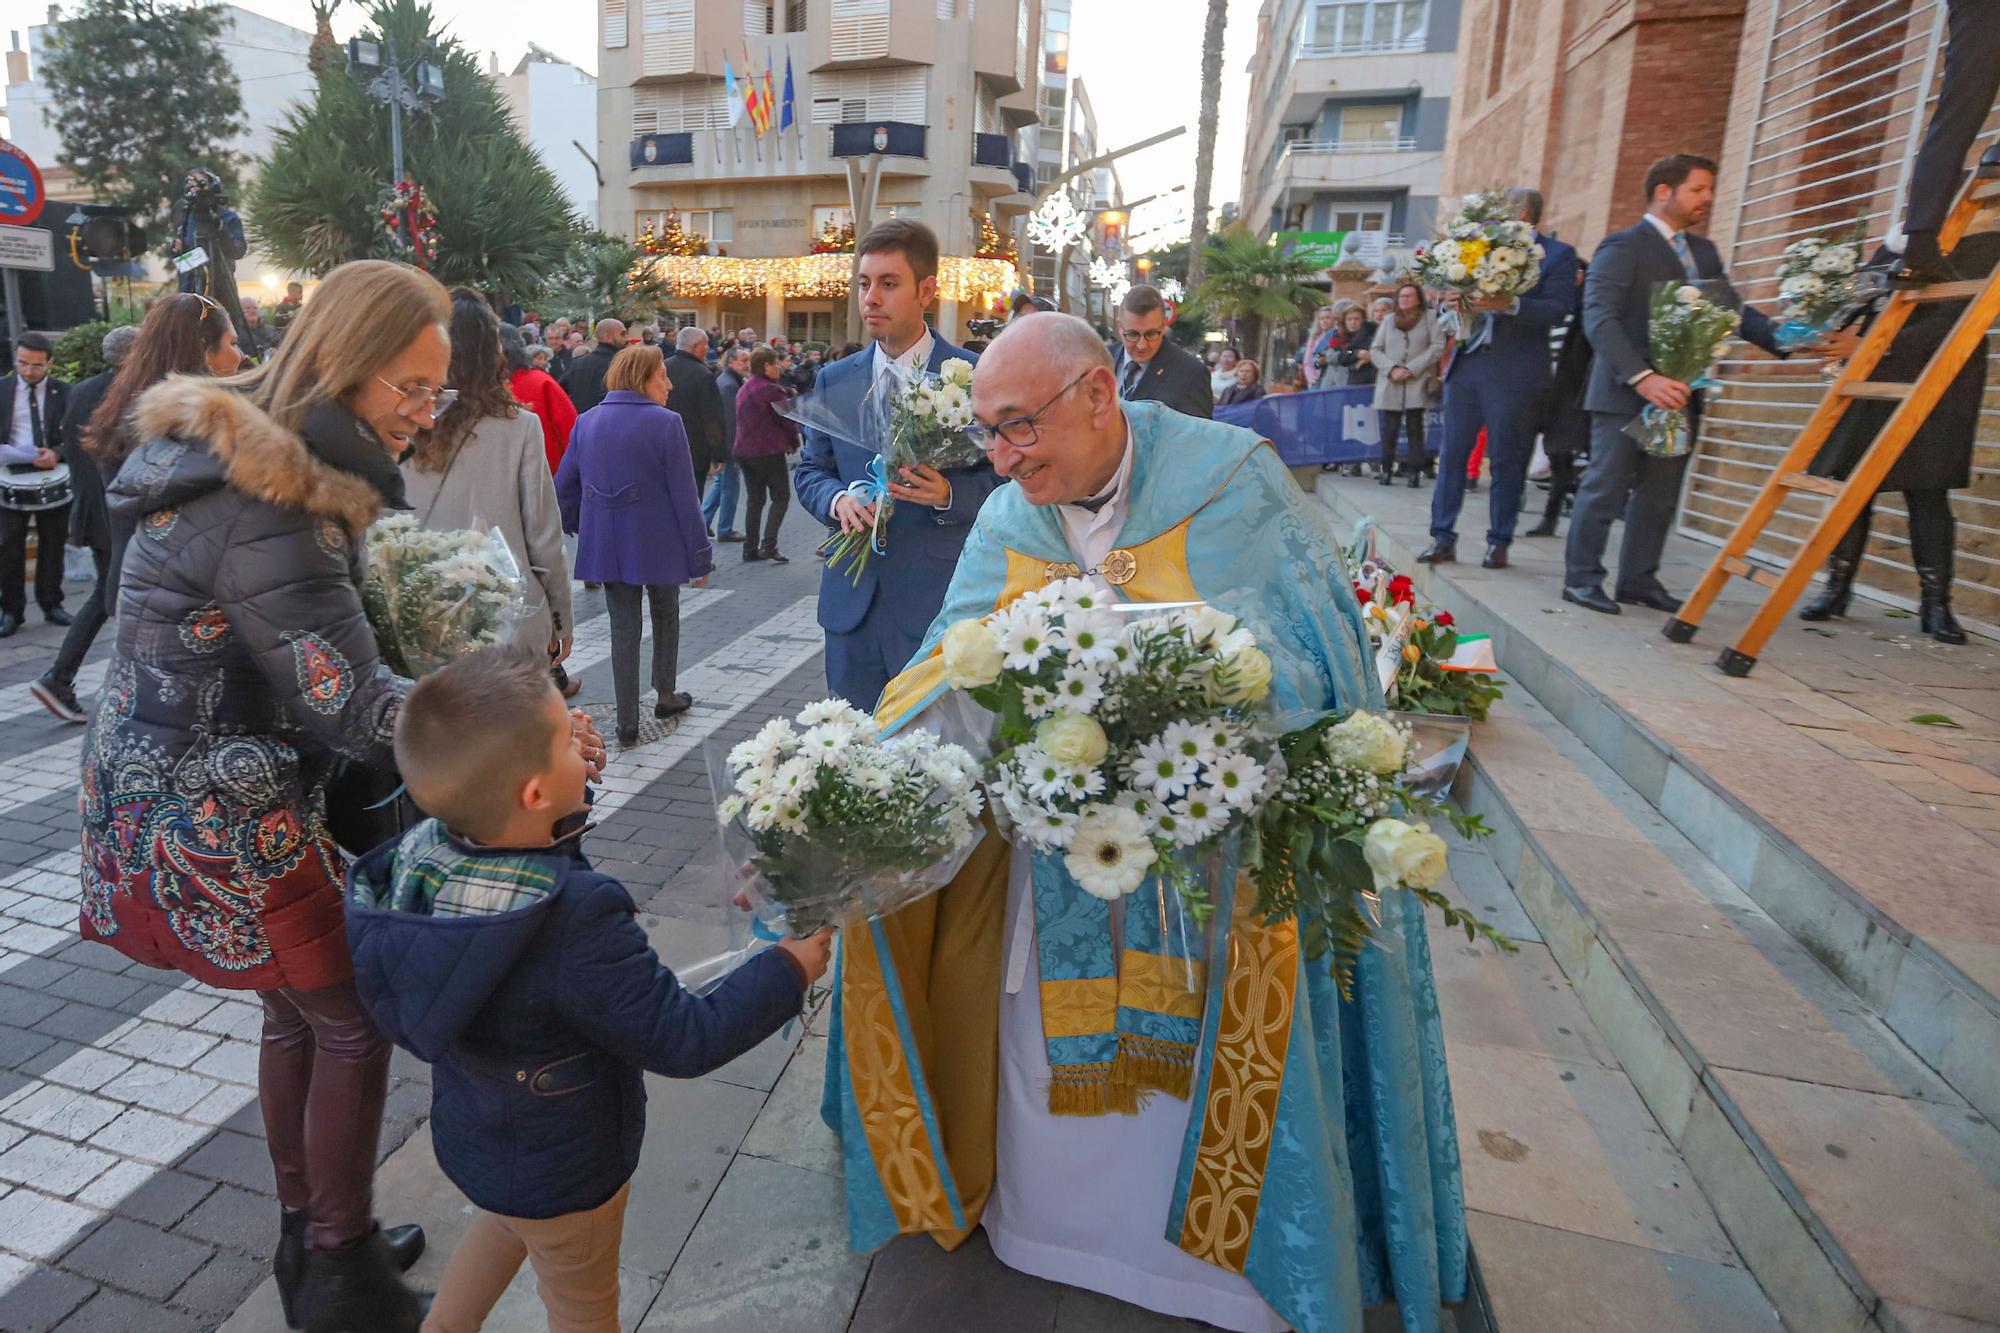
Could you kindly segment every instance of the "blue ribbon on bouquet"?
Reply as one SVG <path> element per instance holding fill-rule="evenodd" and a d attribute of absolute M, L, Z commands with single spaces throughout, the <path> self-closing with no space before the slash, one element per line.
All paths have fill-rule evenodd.
<path fill-rule="evenodd" d="M 886 546 L 882 533 L 882 527 L 885 520 L 885 501 L 889 499 L 889 484 L 886 474 L 886 458 L 878 453 L 868 464 L 867 502 L 875 514 L 871 539 L 871 545 L 876 555 L 886 554 Z"/>
<path fill-rule="evenodd" d="M 1795 318 L 1785 320 L 1777 326 L 1773 333 L 1774 342 L 1785 352 L 1795 351 L 1818 341 L 1826 331 L 1815 325 Z"/>

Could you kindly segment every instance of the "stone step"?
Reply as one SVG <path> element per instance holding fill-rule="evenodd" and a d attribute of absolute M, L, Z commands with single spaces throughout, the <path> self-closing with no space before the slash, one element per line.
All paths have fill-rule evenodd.
<path fill-rule="evenodd" d="M 1888 1333 L 2000 1330 L 2000 1270 L 2000 1132 L 1693 843 L 1533 699 L 1516 695 L 1478 728 L 1458 796 L 1495 829 L 1488 848 L 1558 967 L 1787 1327 L 1802 1333 L 1876 1329 Z"/>
<path fill-rule="evenodd" d="M 1527 692 L 1824 966 L 1984 1117 L 2000 1121 L 2000 896 L 1990 892 L 1995 844 L 1979 831 L 1983 820 L 2000 828 L 2000 809 L 1970 808 L 2000 789 L 1999 777 L 1954 758 L 1954 748 L 1840 702 L 1839 693 L 1917 680 L 1939 688 L 1911 689 L 1898 717 L 1927 713 L 1943 698 L 1966 725 L 1931 735 L 2000 754 L 2000 728 L 1985 719 L 1998 652 L 1976 645 L 1932 664 L 1894 621 L 1872 624 L 1858 602 L 1845 633 L 1868 648 L 1844 648 L 1788 622 L 1749 681 L 1727 681 L 1712 669 L 1714 643 L 1726 642 L 1750 608 L 1731 590 L 1710 613 L 1701 644 L 1676 647 L 1658 636 L 1659 615 L 1632 609 L 1614 620 L 1560 603 L 1562 542 L 1516 541 L 1508 571 L 1418 565 L 1430 494 L 1370 485 L 1364 491 L 1333 485 L 1316 490 L 1343 533 L 1364 517 L 1374 518 L 1378 551 L 1467 626 L 1490 633 L 1513 702 Z M 1688 584 L 1712 549 L 1678 538 L 1669 547 L 1667 578 Z M 1872 654 L 1902 659 L 1875 673 L 1858 659 Z M 1461 525 L 1483 521 L 1483 505 L 1469 505 Z"/>

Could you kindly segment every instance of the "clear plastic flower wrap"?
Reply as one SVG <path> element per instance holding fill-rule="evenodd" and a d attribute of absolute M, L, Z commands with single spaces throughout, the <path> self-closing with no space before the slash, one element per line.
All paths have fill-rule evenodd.
<path fill-rule="evenodd" d="M 363 592 L 364 608 L 385 663 L 400 675 L 415 677 L 428 673 L 473 650 L 510 639 L 527 611 L 526 581 L 500 529 L 426 531 L 407 513 L 382 518 L 367 530 L 368 569 Z"/>
<path fill-rule="evenodd" d="M 836 698 L 809 705 L 794 719 L 775 719 L 726 753 L 712 746 L 706 750 L 726 861 L 743 873 L 729 887 L 771 932 L 804 936 L 830 924 L 881 917 L 942 888 L 955 876 L 980 838 L 983 805 L 975 762 L 967 752 L 919 729 L 883 740 L 870 717 Z"/>
<path fill-rule="evenodd" d="M 1731 289 L 1724 279 L 1659 283 L 1652 292 L 1648 328 L 1650 367 L 1655 373 L 1688 386 L 1693 395 L 1720 393 L 1721 385 L 1708 374 L 1742 321 Z M 1625 429 L 1647 455 L 1670 458 L 1684 456 L 1693 449 L 1693 398 L 1687 406 L 1673 410 L 1648 403 Z"/>

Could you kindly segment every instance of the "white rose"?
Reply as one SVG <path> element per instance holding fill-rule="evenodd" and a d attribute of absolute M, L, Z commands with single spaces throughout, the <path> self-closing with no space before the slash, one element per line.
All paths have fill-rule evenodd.
<path fill-rule="evenodd" d="M 1340 766 L 1381 774 L 1393 774 L 1401 771 L 1406 761 L 1407 740 L 1402 730 L 1376 714 L 1357 711 L 1325 733 L 1323 744 L 1330 758 Z"/>
<path fill-rule="evenodd" d="M 1234 705 L 1259 701 L 1268 693 L 1273 671 L 1271 660 L 1262 650 L 1253 645 L 1237 649 L 1224 658 L 1208 689 L 1210 701 L 1220 705 Z"/>
<path fill-rule="evenodd" d="M 1683 284 L 1676 289 L 1675 298 L 1678 303 L 1685 305 L 1691 305 L 1701 299 L 1702 294 L 1699 288 L 1690 284 Z"/>
<path fill-rule="evenodd" d="M 1430 889 L 1443 877 L 1447 867 L 1446 844 L 1423 824 L 1413 825 L 1392 818 L 1379 820 L 1370 826 L 1363 843 L 1363 852 L 1379 892 L 1400 887 Z"/>
<path fill-rule="evenodd" d="M 978 688 L 992 683 L 1000 677 L 1004 659 L 998 639 L 982 621 L 967 619 L 952 625 L 943 636 L 941 645 L 947 679 L 953 687 L 960 689 Z"/>
<path fill-rule="evenodd" d="M 960 359 L 954 358 L 945 361 L 940 369 L 940 376 L 947 384 L 970 385 L 973 375 L 973 363 Z"/>
<path fill-rule="evenodd" d="M 1191 640 L 1199 644 L 1206 638 L 1218 643 L 1237 628 L 1236 618 L 1207 604 L 1189 608 L 1179 614 L 1180 623 L 1185 626 Z"/>
<path fill-rule="evenodd" d="M 1063 710 L 1041 722 L 1035 732 L 1035 745 L 1050 758 L 1061 764 L 1092 768 L 1104 760 L 1108 747 L 1108 740 L 1101 726 L 1089 716 Z"/>
<path fill-rule="evenodd" d="M 1454 282 L 1462 282 L 1466 280 L 1470 271 L 1465 264 L 1455 260 L 1445 264 L 1445 272 L 1448 280 Z"/>

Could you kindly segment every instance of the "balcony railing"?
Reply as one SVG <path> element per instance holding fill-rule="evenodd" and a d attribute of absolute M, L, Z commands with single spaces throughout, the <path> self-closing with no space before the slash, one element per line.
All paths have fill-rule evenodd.
<path fill-rule="evenodd" d="M 1382 41 L 1337 41 L 1326 43 L 1301 40 L 1297 59 L 1314 59 L 1412 52 L 1422 52 L 1426 45 L 1426 34 L 1419 33 L 1406 37 Z"/>
<path fill-rule="evenodd" d="M 1361 154 L 1415 151 L 1417 146 L 1414 136 L 1375 137 L 1332 140 L 1292 140 L 1285 145 L 1281 157 Z"/>

